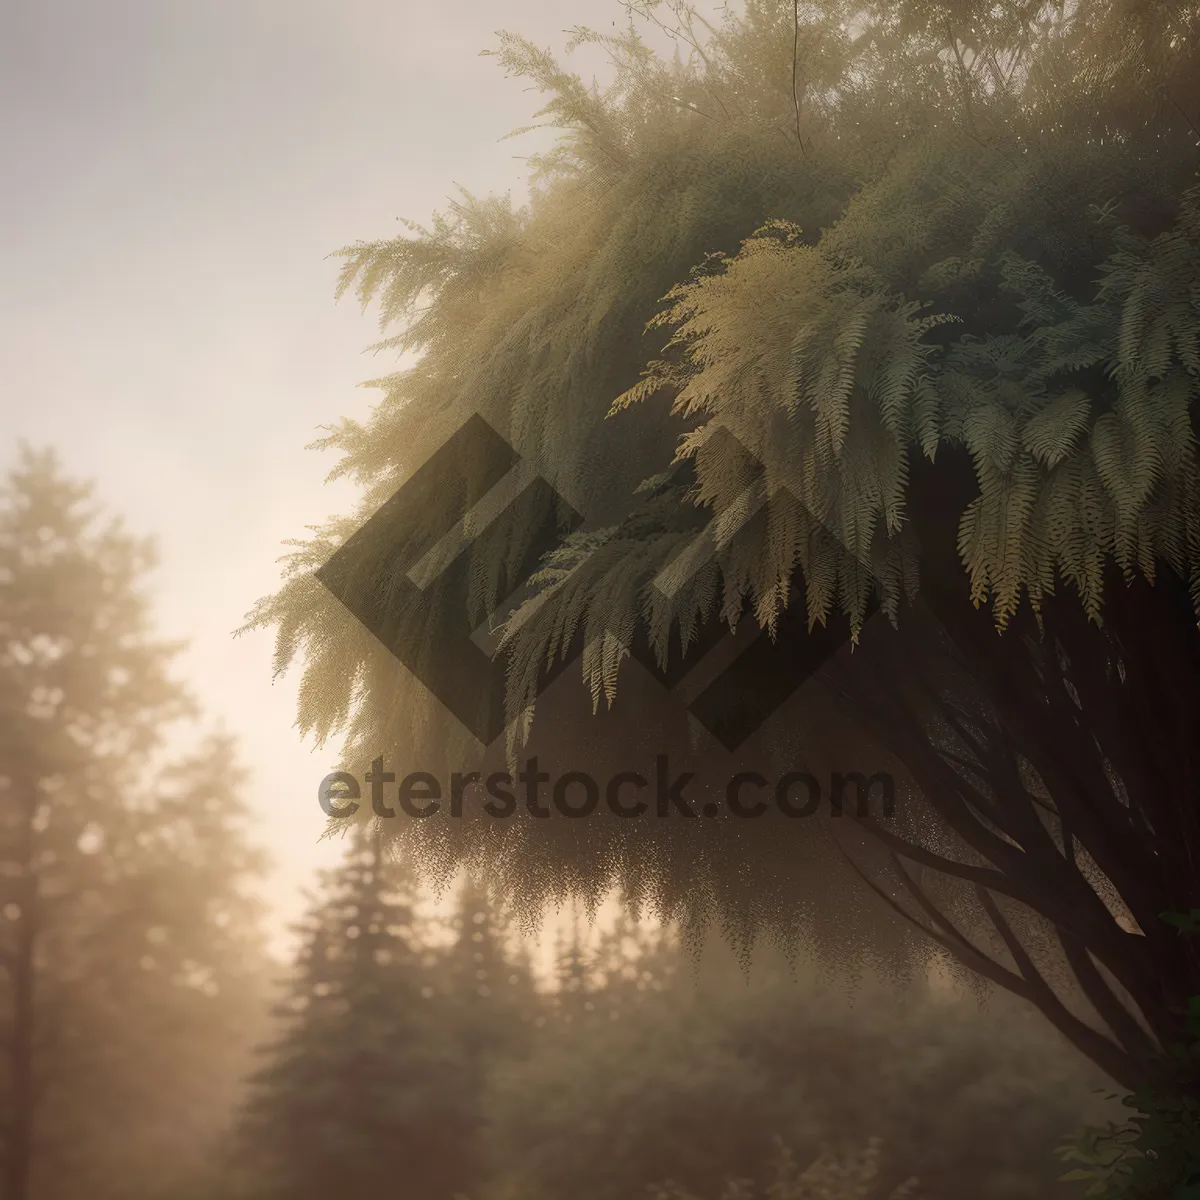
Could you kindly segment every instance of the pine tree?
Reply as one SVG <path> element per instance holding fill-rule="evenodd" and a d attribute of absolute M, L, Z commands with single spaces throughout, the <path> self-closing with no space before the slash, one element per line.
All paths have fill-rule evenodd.
<path fill-rule="evenodd" d="M 212 735 L 156 776 L 152 802 L 137 812 L 136 832 L 128 844 L 106 847 L 111 858 L 125 861 L 124 878 L 110 888 L 108 900 L 121 899 L 121 926 L 94 933 L 83 983 L 72 1003 L 74 1050 L 46 1090 L 46 1104 L 60 1138 L 86 1146 L 86 1177 L 69 1179 L 57 1196 L 87 1194 L 97 1199 L 184 1197 L 225 1186 L 214 1166 L 227 1137 L 229 1115 L 239 1101 L 254 1046 L 267 1025 L 267 961 L 260 924 L 263 903 L 251 888 L 261 875 L 263 856 L 249 844 L 243 789 L 245 774 L 228 735 Z M 104 1113 L 130 1113 L 128 1130 L 115 1139 Z M 107 1083 L 101 1092 L 80 1088 L 80 1082 L 103 1067 Z"/>
<path fill-rule="evenodd" d="M 187 760 L 162 766 L 164 725 L 195 709 L 169 672 L 174 648 L 154 639 L 143 586 L 153 549 L 101 514 L 88 487 L 65 479 L 53 454 L 25 450 L 0 493 L 0 1014 L 4 1064 L 0 1095 L 4 1121 L 3 1194 L 6 1200 L 151 1196 L 157 1187 L 179 1186 L 212 1150 L 220 1118 L 242 1066 L 229 1026 L 252 1020 L 259 946 L 255 907 L 247 890 L 260 866 L 246 839 L 238 769 L 229 739 L 209 740 Z M 113 1137 L 113 1113 L 129 1126 L 126 1138 Z"/>
<path fill-rule="evenodd" d="M 608 925 L 584 930 L 576 913 L 568 931 L 561 932 L 556 947 L 554 969 L 553 1012 L 557 1023 L 576 1027 L 584 1038 L 609 1023 L 630 1021 L 648 998 L 661 991 L 680 974 L 683 963 L 678 931 L 669 926 L 640 923 L 623 908 Z"/>
<path fill-rule="evenodd" d="M 385 1196 L 400 1186 L 408 1197 L 446 1200 L 468 1181 L 471 1163 L 463 1159 L 462 1148 L 472 1132 L 472 1097 L 464 1092 L 468 1077 L 446 1013 L 436 1004 L 436 969 L 425 963 L 429 953 L 416 909 L 417 889 L 409 868 L 388 858 L 382 842 L 371 831 L 354 827 L 343 864 L 329 873 L 300 930 L 301 944 L 287 997 L 278 1014 L 283 1026 L 277 1041 L 266 1049 L 267 1063 L 255 1077 L 240 1130 L 241 1159 L 257 1196 L 322 1200 L 330 1195 Z"/>
<path fill-rule="evenodd" d="M 460 885 L 453 922 L 454 939 L 447 958 L 447 990 L 458 1012 L 466 1054 L 477 1066 L 479 1079 L 484 1079 L 487 1061 L 520 1055 L 527 1044 L 529 1032 L 537 1014 L 536 992 L 527 950 L 513 935 L 511 925 L 498 910 L 495 899 L 479 881 L 469 876 Z"/>
<path fill-rule="evenodd" d="M 480 1195 L 489 1175 L 488 1132 L 493 1119 L 490 1098 L 494 1076 L 528 1056 L 536 1023 L 544 1007 L 534 981 L 527 948 L 513 934 L 512 927 L 483 884 L 468 875 L 460 883 L 450 924 L 453 939 L 436 969 L 436 1005 L 448 1035 L 453 1039 L 461 1069 L 460 1082 L 464 1116 L 459 1128 L 460 1189 L 468 1196 Z"/>
<path fill-rule="evenodd" d="M 558 932 L 555 944 L 553 1010 L 556 1021 L 563 1024 L 577 1024 L 585 1020 L 594 1010 L 595 1005 L 591 997 L 598 983 L 594 976 L 591 959 L 577 910 L 572 912 L 569 928 Z"/>

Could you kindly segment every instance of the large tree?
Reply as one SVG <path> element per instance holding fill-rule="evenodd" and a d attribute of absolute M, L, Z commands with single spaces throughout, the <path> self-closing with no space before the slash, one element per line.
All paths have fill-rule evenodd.
<path fill-rule="evenodd" d="M 565 130 L 525 209 L 469 197 L 416 236 L 350 247 L 343 282 L 401 330 L 382 345 L 422 352 L 416 368 L 379 380 L 383 398 L 366 426 L 345 421 L 327 441 L 365 487 L 362 511 L 319 532 L 294 554 L 289 581 L 252 618 L 279 627 L 279 668 L 305 653 L 301 724 L 321 736 L 345 729 L 352 763 L 387 746 L 419 765 L 469 762 L 476 745 L 314 574 L 471 413 L 481 413 L 585 520 L 551 556 L 507 628 L 509 744 L 625 769 L 662 744 L 690 746 L 687 725 L 638 703 L 721 623 L 775 640 L 741 684 L 746 711 L 801 663 L 821 676 L 764 724 L 753 753 L 784 768 L 849 751 L 892 765 L 905 785 L 896 821 L 862 820 L 860 845 L 819 822 L 557 821 L 394 821 L 396 833 L 438 867 L 481 857 L 529 902 L 612 885 L 698 921 L 718 910 L 734 936 L 802 934 L 846 954 L 848 895 L 835 842 L 877 892 L 964 965 L 1026 998 L 1115 1079 L 1133 1086 L 1156 1074 L 1155 1051 L 1182 1040 L 1200 969 L 1193 942 L 1159 918 L 1200 908 L 1195 747 L 1200 744 L 1200 497 L 1194 426 L 1200 383 L 1199 12 L 1194 3 L 749 3 L 714 30 L 684 5 L 629 4 L 693 51 L 666 64 L 637 36 L 578 35 L 612 51 L 616 83 L 602 95 L 520 38 L 504 37 L 501 62 L 551 95 L 544 113 Z M 463 571 L 472 623 L 506 599 L 541 515 L 569 524 L 560 499 L 533 490 L 518 519 L 471 544 Z M 388 637 L 440 637 L 446 613 L 398 604 Z M 438 540 L 435 513 L 391 550 L 396 575 Z M 546 684 L 552 667 L 581 650 L 586 690 Z M 694 759 L 718 776 L 739 756 L 701 747 Z M 712 553 L 689 568 L 685 552 L 707 526 Z"/>

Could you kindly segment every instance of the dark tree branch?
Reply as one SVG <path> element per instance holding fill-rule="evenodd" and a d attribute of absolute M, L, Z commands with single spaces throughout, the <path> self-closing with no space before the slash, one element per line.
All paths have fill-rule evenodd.
<path fill-rule="evenodd" d="M 1123 1086 L 1134 1088 L 1143 1080 L 1142 1063 L 1134 1058 L 1122 1047 L 1092 1028 L 1069 1011 L 1038 969 L 991 896 L 981 887 L 977 895 L 989 918 L 1004 942 L 1028 988 L 1028 996 L 1044 1015 L 1079 1048 Z"/>
<path fill-rule="evenodd" d="M 984 888 L 978 888 L 977 894 L 1017 964 L 1019 973 L 1006 968 L 971 942 L 921 889 L 893 854 L 893 863 L 906 888 L 936 927 L 926 925 L 891 896 L 862 870 L 838 842 L 839 849 L 857 875 L 892 911 L 945 949 L 967 968 L 1007 991 L 1033 1004 L 1078 1050 L 1108 1073 L 1117 1083 L 1132 1090 L 1144 1081 L 1143 1066 L 1122 1048 L 1071 1013 L 1043 978 Z"/>
<path fill-rule="evenodd" d="M 799 0 L 793 0 L 793 43 L 792 66 L 792 92 L 795 120 L 795 128 L 796 136 L 802 155 L 806 154 L 801 127 L 801 103 L 798 74 L 799 70 Z"/>

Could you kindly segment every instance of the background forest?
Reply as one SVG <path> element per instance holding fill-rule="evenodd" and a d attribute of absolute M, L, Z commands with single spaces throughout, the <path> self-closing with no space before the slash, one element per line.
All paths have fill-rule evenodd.
<path fill-rule="evenodd" d="M 267 954 L 253 888 L 264 863 L 247 834 L 247 804 L 231 739 L 209 735 L 169 670 L 173 648 L 156 641 L 140 584 L 152 550 L 112 521 L 50 455 L 27 452 L 5 485 L 0 513 L 0 681 L 4 706 L 0 863 L 4 870 L 1 1106 L 6 1197 L 37 1200 L 192 1200 L 394 1196 L 617 1200 L 658 1185 L 670 1195 L 718 1196 L 730 1180 L 787 1180 L 825 1154 L 833 1159 L 788 1195 L 885 1195 L 915 1174 L 923 1196 L 1046 1196 L 1060 1170 L 1051 1151 L 1065 1134 L 1104 1111 L 1103 1078 L 1011 999 L 968 994 L 932 970 L 907 980 L 820 981 L 810 965 L 765 952 L 748 972 L 717 941 L 698 955 L 670 928 L 620 918 L 591 927 L 580 918 L 547 952 L 520 935 L 482 888 L 462 880 L 438 907 L 368 829 L 349 834 L 343 863 L 315 889 L 290 965 Z"/>

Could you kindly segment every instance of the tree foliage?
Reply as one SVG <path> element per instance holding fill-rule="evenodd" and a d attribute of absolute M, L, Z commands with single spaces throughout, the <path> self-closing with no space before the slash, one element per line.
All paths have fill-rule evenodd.
<path fill-rule="evenodd" d="M 770 952 L 759 955 L 748 976 L 715 949 L 698 963 L 679 945 L 677 931 L 621 923 L 581 944 L 569 939 L 558 954 L 565 979 L 579 978 L 572 965 L 583 960 L 583 985 L 553 992 L 551 1014 L 528 1059 L 495 1076 L 490 1087 L 492 1174 L 480 1197 L 543 1199 L 567 1194 L 598 1200 L 635 1194 L 649 1181 L 673 1195 L 712 1195 L 732 1178 L 757 1195 L 776 1183 L 776 1138 L 790 1147 L 793 1168 L 859 1159 L 866 1139 L 878 1137 L 867 1194 L 879 1198 L 917 1174 L 921 1195 L 1011 1197 L 1040 1194 L 1052 1184 L 1055 1131 L 1109 1114 L 1113 1108 L 1089 1092 L 1103 1077 L 1075 1059 L 1055 1035 L 1001 993 L 980 1009 L 971 998 L 918 984 L 900 1000 L 886 983 L 870 978 L 852 1007 L 838 989 L 794 971 Z"/>
<path fill-rule="evenodd" d="M 1194 421 L 1200 381 L 1200 193 L 1197 189 L 1200 14 L 1187 2 L 789 4 L 752 0 L 713 30 L 685 5 L 633 4 L 630 13 L 667 26 L 690 53 L 663 63 L 637 35 L 576 34 L 611 51 L 616 79 L 608 92 L 588 88 L 529 42 L 505 35 L 499 61 L 550 96 L 543 114 L 564 132 L 526 209 L 468 196 L 428 231 L 348 249 L 342 284 L 401 330 L 382 345 L 421 353 L 416 368 L 378 380 L 382 398 L 368 424 L 342 423 L 324 443 L 366 487 L 359 516 L 319 531 L 292 555 L 287 583 L 250 620 L 278 628 L 277 667 L 305 657 L 300 724 L 322 736 L 345 730 L 350 761 L 388 745 L 431 764 L 475 750 L 313 578 L 312 570 L 472 412 L 480 412 L 588 521 L 545 564 L 536 592 L 504 626 L 515 737 L 539 736 L 531 710 L 548 667 L 579 649 L 594 706 L 630 692 L 630 656 L 645 637 L 664 666 L 712 622 L 753 621 L 771 632 L 845 619 L 866 660 L 831 690 L 852 706 L 857 739 L 893 754 L 913 784 L 906 828 L 872 828 L 889 879 L 871 886 L 971 967 L 1026 997 L 1116 1078 L 1135 1080 L 1154 1045 L 1170 1042 L 1199 983 L 1196 961 L 1158 929 L 1157 913 L 1195 907 L 1194 761 L 1200 556 Z M 732 929 L 794 930 L 814 914 L 796 901 L 806 838 L 745 830 L 706 853 L 695 834 L 649 824 L 564 838 L 509 830 L 490 863 L 512 889 L 543 898 L 564 887 L 594 896 L 617 880 L 636 894 L 720 911 Z M 491 834 L 467 823 L 453 833 L 405 826 L 397 835 L 441 865 L 488 854 Z M 473 562 L 471 602 L 480 615 L 500 605 L 516 538 Z M 678 557 L 707 523 L 716 553 L 690 574 Z M 865 618 L 877 603 L 900 633 L 865 637 Z M 799 754 L 793 727 L 767 736 L 783 761 Z M 543 738 L 567 737 L 562 708 L 540 719 Z M 1073 997 L 1056 991 L 1046 957 L 1064 967 Z M 927 875 L 961 884 L 952 901 Z"/>
<path fill-rule="evenodd" d="M 323 896 L 315 897 L 302 931 L 302 945 L 288 993 L 279 1010 L 281 1030 L 251 1088 L 240 1130 L 242 1159 L 254 1180 L 255 1193 L 267 1197 L 323 1197 L 340 1188 L 366 1196 L 401 1177 L 412 1195 L 443 1197 L 463 1188 L 464 1157 L 455 1151 L 469 1116 L 462 1111 L 461 1063 L 447 1030 L 433 1020 L 432 989 L 426 987 L 412 876 L 387 859 L 378 841 L 359 836 L 341 867 L 327 876 Z"/>
<path fill-rule="evenodd" d="M 144 584 L 153 548 L 104 516 L 86 487 L 65 477 L 53 454 L 24 451 L 0 492 L 0 1037 L 4 1055 L 0 1086 L 5 1200 L 161 1196 L 191 1180 L 213 1152 L 235 1092 L 258 1009 L 261 945 L 252 886 L 262 859 L 249 843 L 241 797 L 244 775 L 228 737 L 211 735 L 174 760 L 163 754 L 171 722 L 195 708 L 170 671 L 174 650 L 154 636 Z"/>

